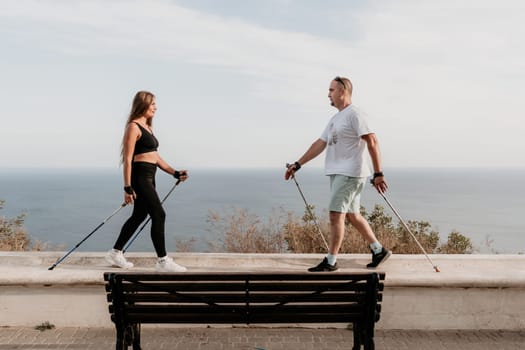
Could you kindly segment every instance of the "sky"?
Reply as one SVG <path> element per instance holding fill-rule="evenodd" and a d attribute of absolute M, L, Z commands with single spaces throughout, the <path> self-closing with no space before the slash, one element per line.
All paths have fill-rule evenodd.
<path fill-rule="evenodd" d="M 0 100 L 3 106 L 0 142 L 2 168 L 118 168 L 123 131 L 133 96 L 140 89 L 155 93 L 158 107 L 153 129 L 160 142 L 159 153 L 175 168 L 209 167 L 213 168 L 280 167 L 299 158 L 319 136 L 335 111 L 327 98 L 329 82 L 336 76 L 348 76 L 354 84 L 353 103 L 366 113 L 380 143 L 385 171 L 390 167 L 487 167 L 492 168 L 525 167 L 525 86 L 525 1 L 446 0 L 442 1 L 412 0 L 357 1 L 343 0 L 79 0 L 1 0 L 0 5 Z M 323 156 L 312 161 L 309 166 L 323 166 Z"/>

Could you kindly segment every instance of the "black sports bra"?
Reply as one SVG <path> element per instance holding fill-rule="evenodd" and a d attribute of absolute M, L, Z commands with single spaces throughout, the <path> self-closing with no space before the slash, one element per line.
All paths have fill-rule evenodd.
<path fill-rule="evenodd" d="M 157 151 L 157 147 L 159 146 L 159 142 L 153 134 L 144 128 L 138 123 L 134 122 L 140 128 L 142 136 L 136 141 L 133 155 L 136 155 L 150 152 Z"/>

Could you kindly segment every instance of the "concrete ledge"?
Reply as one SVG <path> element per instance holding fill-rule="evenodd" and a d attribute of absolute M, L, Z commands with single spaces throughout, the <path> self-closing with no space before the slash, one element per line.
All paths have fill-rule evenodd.
<path fill-rule="evenodd" d="M 525 330 L 525 322 L 522 313 L 525 308 L 525 255 L 431 255 L 431 259 L 441 269 L 441 273 L 434 272 L 432 266 L 423 255 L 394 255 L 380 270 L 386 272 L 385 289 L 381 319 L 377 326 L 380 329 L 489 329 Z M 107 310 L 102 274 L 113 269 L 104 262 L 104 253 L 74 253 L 52 271 L 48 270 L 65 252 L 0 252 L 0 326 L 34 326 L 46 321 L 59 326 L 69 326 L 112 327 Z M 302 271 L 318 262 L 324 256 L 320 254 L 243 254 L 209 253 L 182 253 L 173 255 L 177 262 L 188 267 L 190 271 L 272 271 L 293 270 Z M 338 262 L 342 271 L 363 271 L 370 255 L 339 255 Z M 154 271 L 155 257 L 150 253 L 129 253 L 128 259 L 134 262 L 136 271 Z"/>

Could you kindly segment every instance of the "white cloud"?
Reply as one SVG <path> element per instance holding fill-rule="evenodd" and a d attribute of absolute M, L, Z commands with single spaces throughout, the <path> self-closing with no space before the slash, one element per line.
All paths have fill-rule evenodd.
<path fill-rule="evenodd" d="M 33 24 L 22 35 L 27 39 L 38 41 L 52 50 L 57 50 L 69 55 L 102 56 L 110 54 L 122 56 L 128 55 L 154 57 L 159 60 L 181 60 L 192 64 L 213 66 L 231 70 L 238 74 L 245 74 L 287 87 L 310 86 L 322 77 L 324 83 L 331 70 L 326 64 L 333 61 L 334 51 L 339 57 L 351 56 L 351 52 L 340 42 L 303 33 L 272 30 L 238 20 L 231 20 L 187 9 L 166 1 L 13 1 L 6 4 L 1 16 L 22 21 L 29 21 Z M 297 94 L 296 102 L 301 103 L 305 96 Z M 265 94 L 272 93 L 276 88 L 264 88 Z M 344 67 L 345 63 L 340 63 L 338 67 Z"/>
<path fill-rule="evenodd" d="M 142 59 L 216 69 L 225 80 L 222 84 L 232 91 L 230 106 L 243 99 L 265 104 L 250 106 L 250 117 L 244 120 L 244 130 L 236 130 L 241 143 L 249 145 L 241 159 L 242 164 L 259 164 L 250 157 L 250 150 L 268 154 L 260 157 L 261 166 L 282 155 L 282 144 L 250 145 L 249 130 L 256 128 L 273 133 L 273 140 L 287 139 L 294 152 L 307 147 L 304 135 L 318 135 L 320 131 L 316 119 L 328 118 L 331 113 L 325 97 L 328 80 L 335 74 L 349 75 L 356 85 L 355 102 L 372 115 L 384 144 L 386 162 L 396 165 L 486 164 L 486 155 L 506 151 L 489 158 L 492 165 L 525 165 L 523 157 L 517 157 L 514 149 L 525 146 L 518 136 L 525 131 L 520 116 L 525 106 L 520 94 L 525 72 L 524 7 L 519 1 L 377 1 L 357 11 L 351 7 L 333 10 L 351 13 L 356 23 L 340 23 L 340 31 L 357 30 L 359 36 L 349 32 L 349 40 L 332 39 L 320 31 L 317 35 L 273 29 L 244 20 L 234 20 L 186 8 L 169 1 L 19 1 L 2 1 L 0 5 L 0 16 L 11 39 L 23 38 L 28 48 L 80 57 L 104 58 L 112 62 Z M 233 164 L 240 159 L 229 156 L 235 148 L 234 143 L 216 148 L 217 164 Z M 233 118 L 242 119 L 242 112 L 233 110 L 226 103 L 215 110 L 227 126 Z M 211 144 L 219 145 L 224 141 L 212 131 L 202 131 Z M 249 86 L 236 89 L 228 85 L 238 81 L 238 76 L 250 80 Z M 194 150 L 202 149 L 195 158 L 206 158 L 206 149 L 194 144 Z M 257 122 L 269 119 L 274 120 L 267 130 Z M 276 129 L 278 117 L 269 113 L 287 116 L 281 122 L 282 129 Z M 194 141 L 189 137 L 183 141 L 191 146 Z M 202 73 L 196 71 L 195 75 L 203 79 Z M 290 16 L 301 16 L 295 10 Z M 188 127 L 197 126 L 188 121 Z"/>

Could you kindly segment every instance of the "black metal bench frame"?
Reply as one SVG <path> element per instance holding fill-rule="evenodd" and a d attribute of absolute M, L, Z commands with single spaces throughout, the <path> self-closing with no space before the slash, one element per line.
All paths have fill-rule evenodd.
<path fill-rule="evenodd" d="M 383 286 L 385 274 L 372 272 L 360 273 L 344 273 L 340 272 L 322 273 L 293 272 L 279 273 L 260 272 L 246 273 L 160 273 L 106 272 L 104 277 L 111 318 L 116 328 L 116 350 L 127 349 L 130 345 L 135 350 L 140 350 L 140 325 L 144 323 L 215 324 L 260 324 L 347 323 L 353 325 L 354 339 L 353 350 L 359 350 L 363 344 L 365 350 L 374 350 L 374 327 L 380 316 Z"/>

